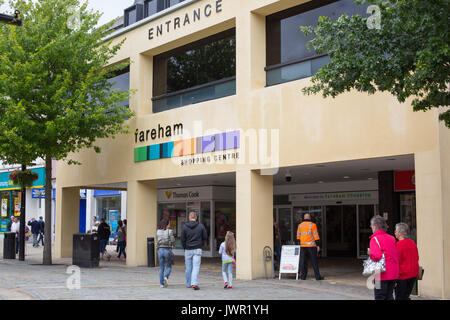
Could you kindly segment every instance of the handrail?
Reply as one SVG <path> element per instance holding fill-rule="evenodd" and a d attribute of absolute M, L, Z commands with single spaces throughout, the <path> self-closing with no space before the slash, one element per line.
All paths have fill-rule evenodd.
<path fill-rule="evenodd" d="M 218 80 L 214 81 L 204 84 L 181 90 L 178 91 L 165 94 L 154 97 L 151 98 L 152 101 L 156 101 L 187 93 L 196 91 L 202 89 L 215 86 L 216 85 L 224 83 L 231 81 L 236 80 L 236 76 L 225 78 Z"/>

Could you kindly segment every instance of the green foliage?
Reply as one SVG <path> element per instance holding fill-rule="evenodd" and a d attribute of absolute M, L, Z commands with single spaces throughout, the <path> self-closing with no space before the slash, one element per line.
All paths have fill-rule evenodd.
<path fill-rule="evenodd" d="M 127 99 L 132 92 L 113 90 L 108 78 L 114 77 L 114 72 L 127 66 L 129 63 L 118 64 L 108 69 L 104 67 L 120 48 L 123 42 L 115 45 L 102 40 L 111 24 L 95 28 L 101 14 L 87 10 L 87 3 L 81 4 L 79 0 L 49 0 L 27 1 L 11 0 L 10 7 L 20 10 L 23 23 L 21 27 L 0 24 L 0 158 L 9 163 L 29 164 L 38 157 L 45 158 L 66 159 L 70 153 L 86 148 L 94 148 L 96 152 L 101 151 L 94 144 L 97 139 L 111 137 L 128 131 L 123 122 L 134 115 L 128 108 L 119 104 Z M 77 21 L 81 21 L 78 28 L 71 28 Z M 78 7 L 78 12 L 73 11 L 73 6 Z"/>
<path fill-rule="evenodd" d="M 409 97 L 413 97 L 413 111 L 423 111 L 442 106 L 440 118 L 450 129 L 450 94 L 449 90 L 450 76 L 450 0 L 354 0 L 359 4 L 370 3 L 378 6 L 381 13 L 381 28 L 368 28 L 366 18 L 356 15 L 351 17 L 344 15 L 332 22 L 328 17 L 320 17 L 317 27 L 300 27 L 304 35 L 315 35 L 314 39 L 309 44 L 319 53 L 328 53 L 331 59 L 330 63 L 318 71 L 312 78 L 312 85 L 301 90 L 306 94 L 315 94 L 321 92 L 324 97 L 334 97 L 352 89 L 372 94 L 378 91 L 387 91 L 397 97 L 398 101 L 403 102 Z"/>

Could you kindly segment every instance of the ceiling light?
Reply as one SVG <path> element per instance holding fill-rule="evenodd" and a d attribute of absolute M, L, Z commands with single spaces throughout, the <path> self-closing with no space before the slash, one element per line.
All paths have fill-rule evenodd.
<path fill-rule="evenodd" d="M 347 176 L 342 177 L 345 179 L 349 179 L 351 177 Z"/>
<path fill-rule="evenodd" d="M 322 181 L 318 181 L 319 184 L 325 183 Z"/>

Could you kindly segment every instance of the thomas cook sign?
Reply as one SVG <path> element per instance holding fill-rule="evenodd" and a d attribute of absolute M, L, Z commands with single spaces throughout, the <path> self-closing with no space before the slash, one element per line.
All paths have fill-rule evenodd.
<path fill-rule="evenodd" d="M 222 10 L 222 0 L 215 0 L 214 2 L 208 3 L 203 6 L 194 9 L 165 22 L 150 28 L 149 31 L 148 36 L 150 40 L 162 36 L 167 33 L 173 30 L 174 31 L 201 20 L 204 19 L 209 18 L 215 14 L 219 14 Z"/>

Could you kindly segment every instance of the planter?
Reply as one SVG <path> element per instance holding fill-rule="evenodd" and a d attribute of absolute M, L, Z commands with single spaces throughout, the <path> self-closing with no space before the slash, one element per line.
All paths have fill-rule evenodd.
<path fill-rule="evenodd" d="M 14 184 L 14 185 L 18 185 L 21 187 L 30 187 L 33 185 L 34 181 L 38 179 L 38 174 L 29 170 L 22 171 L 20 170 L 14 170 L 9 176 L 10 180 L 12 180 Z"/>

